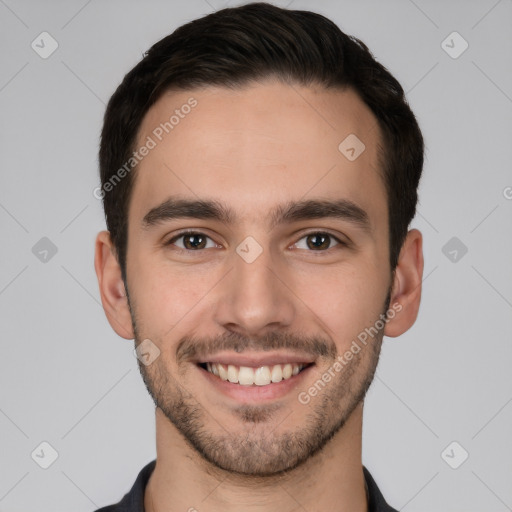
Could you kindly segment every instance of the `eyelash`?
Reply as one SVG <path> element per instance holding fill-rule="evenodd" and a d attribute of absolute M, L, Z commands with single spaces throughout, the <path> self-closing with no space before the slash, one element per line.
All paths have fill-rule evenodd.
<path fill-rule="evenodd" d="M 317 250 L 319 251 L 310 250 L 307 252 L 326 252 L 338 246 L 343 247 L 347 247 L 349 244 L 341 240 L 337 237 L 330 233 L 325 231 L 312 231 L 302 235 L 300 239 L 293 245 L 295 245 L 301 240 L 311 235 L 326 235 L 337 242 L 338 244 L 325 250 Z M 163 244 L 166 246 L 172 245 L 178 240 L 186 236 L 197 235 L 201 235 L 213 241 L 211 237 L 202 232 L 198 231 L 188 230 L 189 231 L 184 231 L 176 235 Z M 191 249 L 184 249 L 180 247 L 177 247 L 176 250 L 188 253 L 201 252 L 206 249 L 189 250 Z"/>

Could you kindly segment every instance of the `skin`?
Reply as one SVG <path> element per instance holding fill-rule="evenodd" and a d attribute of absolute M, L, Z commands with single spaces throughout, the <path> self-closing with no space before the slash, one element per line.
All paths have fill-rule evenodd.
<path fill-rule="evenodd" d="M 353 90 L 330 90 L 266 81 L 235 90 L 213 87 L 164 94 L 148 112 L 139 130 L 139 147 L 154 129 L 192 96 L 198 104 L 139 164 L 129 211 L 126 288 L 108 231 L 97 235 L 95 262 L 103 306 L 112 328 L 125 339 L 150 340 L 160 349 L 160 356 L 148 366 L 139 363 L 143 378 L 156 404 L 157 464 L 146 489 L 145 506 L 148 511 L 173 510 L 227 511 L 243 509 L 254 511 L 330 510 L 367 511 L 361 456 L 362 413 L 365 393 L 374 375 L 383 335 L 397 337 L 414 325 L 420 302 L 423 264 L 421 232 L 409 230 L 394 275 L 389 264 L 389 236 L 386 194 L 378 162 L 379 130 L 374 116 Z M 191 346 L 212 359 L 218 341 L 229 355 L 297 354 L 314 363 L 283 396 L 272 399 L 236 399 L 221 392 L 207 373 L 177 349 Z M 324 217 L 271 225 L 266 214 L 277 205 L 308 199 L 333 200 L 351 200 L 368 214 L 369 230 L 347 219 Z M 214 199 L 233 209 L 234 217 L 229 224 L 212 219 L 183 218 L 167 220 L 145 230 L 142 221 L 146 214 L 171 196 L 187 199 Z M 369 343 L 306 405 L 298 401 L 299 393 L 311 387 L 351 345 L 359 333 L 372 326 L 387 307 L 388 292 L 391 304 L 401 309 Z M 364 142 L 366 149 L 355 161 L 349 161 L 337 147 L 351 132 Z M 165 245 L 187 227 L 208 237 L 208 245 L 200 250 L 185 249 L 183 237 Z M 247 263 L 235 249 L 250 235 L 263 250 L 252 263 Z M 331 233 L 330 244 L 317 249 L 315 233 Z M 325 349 L 323 355 L 313 349 L 312 340 Z"/>

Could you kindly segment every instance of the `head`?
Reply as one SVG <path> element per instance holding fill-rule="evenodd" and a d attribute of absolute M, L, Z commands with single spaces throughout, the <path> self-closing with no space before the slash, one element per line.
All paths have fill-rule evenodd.
<path fill-rule="evenodd" d="M 184 25 L 152 47 L 124 79 L 107 105 L 100 147 L 101 192 L 108 230 L 97 237 L 96 265 L 104 307 L 112 327 L 123 337 L 148 345 L 158 358 L 138 364 L 149 392 L 170 423 L 206 461 L 222 469 L 247 474 L 270 474 L 293 469 L 316 454 L 341 430 L 362 400 L 374 376 L 384 333 L 395 337 L 413 325 L 419 307 L 422 267 L 421 234 L 407 229 L 414 215 L 423 160 L 423 139 L 400 84 L 371 54 L 366 46 L 321 15 L 257 3 L 222 10 Z M 230 380 L 239 366 L 264 368 L 256 374 L 243 370 L 244 378 L 262 379 L 258 385 L 229 384 L 221 378 L 229 362 L 235 363 Z M 278 363 L 299 365 L 300 373 L 275 384 L 263 384 Z M 321 378 L 326 385 L 316 393 L 303 394 Z"/>

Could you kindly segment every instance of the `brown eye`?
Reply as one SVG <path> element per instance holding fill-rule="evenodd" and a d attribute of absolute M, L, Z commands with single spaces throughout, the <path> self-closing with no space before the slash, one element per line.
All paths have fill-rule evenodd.
<path fill-rule="evenodd" d="M 330 245 L 330 237 L 323 234 L 315 234 L 307 236 L 307 243 L 309 248 L 314 249 L 328 249 Z"/>
<path fill-rule="evenodd" d="M 193 234 L 191 235 L 186 235 L 183 237 L 183 241 L 185 248 L 190 250 L 199 249 L 204 249 L 206 242 L 206 238 L 200 234 Z"/>
<path fill-rule="evenodd" d="M 315 232 L 305 235 L 302 239 L 294 245 L 298 248 L 303 249 L 307 249 L 313 251 L 324 251 L 334 246 L 342 244 L 342 242 L 331 234 L 323 232 Z M 305 239 L 305 243 L 301 242 Z"/>
<path fill-rule="evenodd" d="M 169 240 L 166 245 L 175 245 L 179 248 L 184 250 L 193 251 L 201 250 L 207 248 L 216 247 L 216 245 L 209 237 L 202 233 L 198 232 L 186 232 L 179 235 Z M 208 241 L 210 241 L 210 245 L 208 245 Z"/>

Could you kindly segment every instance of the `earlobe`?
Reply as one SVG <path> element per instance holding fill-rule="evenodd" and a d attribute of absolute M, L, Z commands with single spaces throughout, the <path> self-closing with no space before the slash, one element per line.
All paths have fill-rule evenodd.
<path fill-rule="evenodd" d="M 385 336 L 395 337 L 400 335 L 407 331 L 414 323 L 418 314 L 421 297 L 422 280 L 424 263 L 423 259 L 422 240 L 422 235 L 419 230 L 415 229 L 409 231 L 402 247 L 396 269 L 395 269 L 389 309 L 394 311 L 393 317 L 390 315 L 384 331 Z"/>
<path fill-rule="evenodd" d="M 104 310 L 108 320 L 111 326 L 118 335 L 126 339 L 134 339 L 131 317 L 124 284 L 119 263 L 108 231 L 102 231 L 96 236 L 95 253 L 95 269 L 98 281 L 101 299 Z"/>

